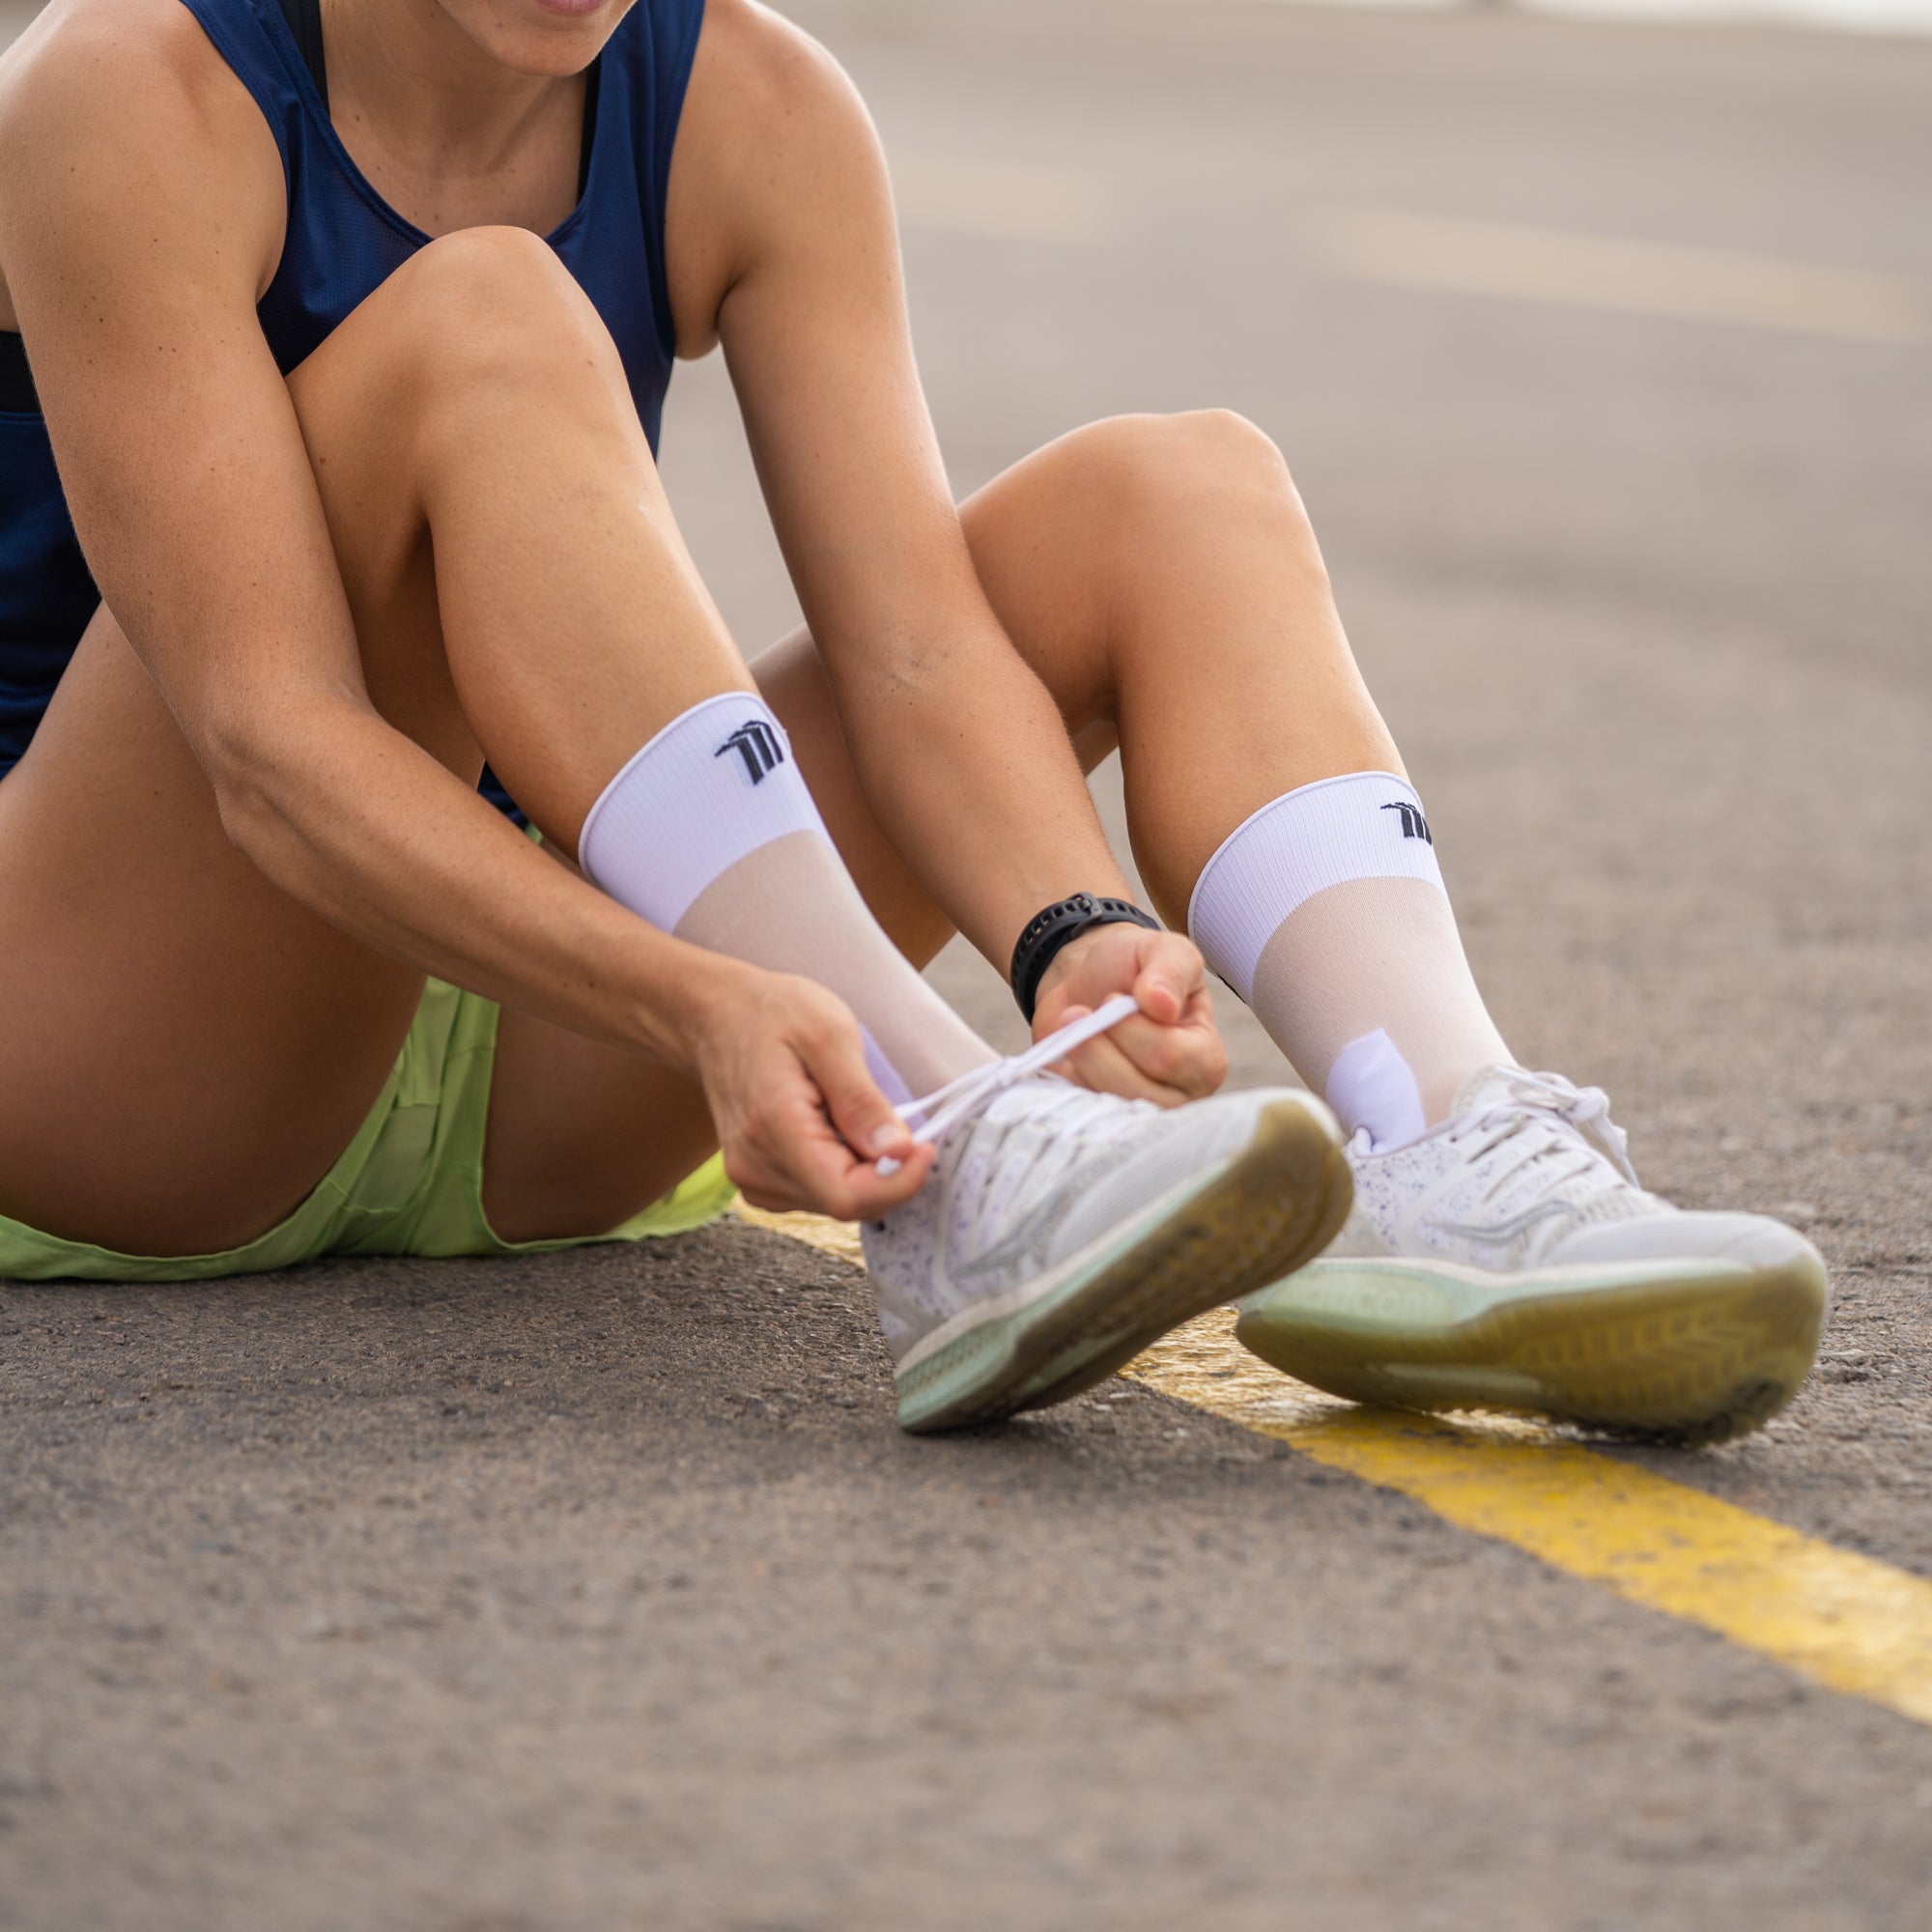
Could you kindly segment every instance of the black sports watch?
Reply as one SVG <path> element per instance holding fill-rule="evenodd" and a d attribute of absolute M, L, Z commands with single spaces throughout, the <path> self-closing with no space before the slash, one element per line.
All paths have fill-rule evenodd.
<path fill-rule="evenodd" d="M 1109 923 L 1131 923 L 1155 932 L 1162 929 L 1157 920 L 1129 901 L 1081 893 L 1045 907 L 1028 923 L 1015 945 L 1009 978 L 1018 1005 L 1029 1023 L 1033 1021 L 1040 981 L 1053 959 L 1067 944 L 1091 928 Z"/>

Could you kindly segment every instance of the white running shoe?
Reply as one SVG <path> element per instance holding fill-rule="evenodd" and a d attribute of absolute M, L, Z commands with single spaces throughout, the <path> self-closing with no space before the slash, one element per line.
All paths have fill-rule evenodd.
<path fill-rule="evenodd" d="M 1355 1212 L 1326 1256 L 1246 1302 L 1236 1332 L 1255 1353 L 1298 1378 L 1357 1401 L 1429 1409 L 1464 1408 L 1533 1413 L 1676 1442 L 1717 1442 L 1758 1426 L 1788 1403 L 1812 1364 L 1827 1301 L 1827 1273 L 1816 1250 L 1793 1230 L 1755 1214 L 1682 1210 L 1640 1188 L 1601 1089 L 1580 1090 L 1559 1076 L 1492 1065 L 1465 1081 L 1451 1118 L 1417 1141 L 1380 1152 L 1359 1132 L 1349 1150 L 1355 1179 Z"/>
<path fill-rule="evenodd" d="M 1051 1037 L 1026 1055 L 980 1069 L 911 1110 L 931 1115 L 919 1138 L 944 1141 L 936 1167 L 918 1195 L 862 1235 L 895 1371 L 900 1425 L 916 1433 L 971 1424 L 1063 1401 L 1100 1380 L 1182 1321 L 1247 1293 L 1319 1254 L 1347 1217 L 1351 1185 L 1334 1117 L 1312 1096 L 1292 1089 L 1236 1094 L 1169 1110 L 1091 1092 L 1042 1070 L 1135 1009 L 1128 997 Z"/>

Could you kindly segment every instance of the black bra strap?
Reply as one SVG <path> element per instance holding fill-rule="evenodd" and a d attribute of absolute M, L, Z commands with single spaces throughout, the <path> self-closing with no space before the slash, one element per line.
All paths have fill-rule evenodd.
<path fill-rule="evenodd" d="M 320 0 L 279 0 L 281 10 L 326 109 L 328 103 L 328 94 L 321 20 Z"/>
<path fill-rule="evenodd" d="M 601 51 L 587 71 L 583 107 L 583 118 L 577 199 L 582 200 L 587 189 L 594 135 L 597 118 L 603 55 Z"/>
<path fill-rule="evenodd" d="M 15 332 L 0 331 L 0 412 L 37 413 L 40 408 L 38 396 L 27 359 L 21 335 Z"/>

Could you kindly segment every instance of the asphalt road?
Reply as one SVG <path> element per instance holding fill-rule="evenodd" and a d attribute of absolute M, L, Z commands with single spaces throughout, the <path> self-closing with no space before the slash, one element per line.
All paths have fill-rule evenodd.
<path fill-rule="evenodd" d="M 1118 1382 L 1060 1411 L 960 1441 L 901 1439 L 861 1276 L 770 1235 L 729 1225 L 672 1243 L 513 1264 L 350 1264 L 179 1290 L 0 1287 L 0 1927 L 471 1931 L 1081 1926 L 1918 1927 L 1932 1905 L 1932 1734 L 1219 1421 Z M 1631 1459 L 1832 1542 L 1932 1577 L 1932 44 L 1219 3 L 798 5 L 867 89 L 899 172 L 922 366 L 962 491 L 1062 429 L 1116 410 L 1232 404 L 1277 437 L 1316 515 L 1360 655 L 1427 800 L 1474 960 L 1519 1054 L 1609 1088 L 1646 1179 L 1688 1203 L 1764 1208 L 1804 1223 L 1832 1260 L 1838 1296 L 1821 1374 L 1771 1431 L 1718 1452 Z M 668 412 L 667 474 L 699 559 L 748 643 L 792 620 L 716 363 L 683 374 Z M 939 980 L 989 1030 L 1012 1026 L 988 970 L 949 954 Z M 1241 1078 L 1279 1078 L 1271 1048 L 1230 1016 Z"/>

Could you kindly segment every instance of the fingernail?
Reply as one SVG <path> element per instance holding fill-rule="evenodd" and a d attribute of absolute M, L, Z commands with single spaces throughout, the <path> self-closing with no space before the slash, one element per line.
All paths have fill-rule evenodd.
<path fill-rule="evenodd" d="M 903 1123 L 896 1121 L 880 1126 L 872 1132 L 868 1140 L 868 1149 L 876 1154 L 900 1143 L 906 1132 Z"/>

